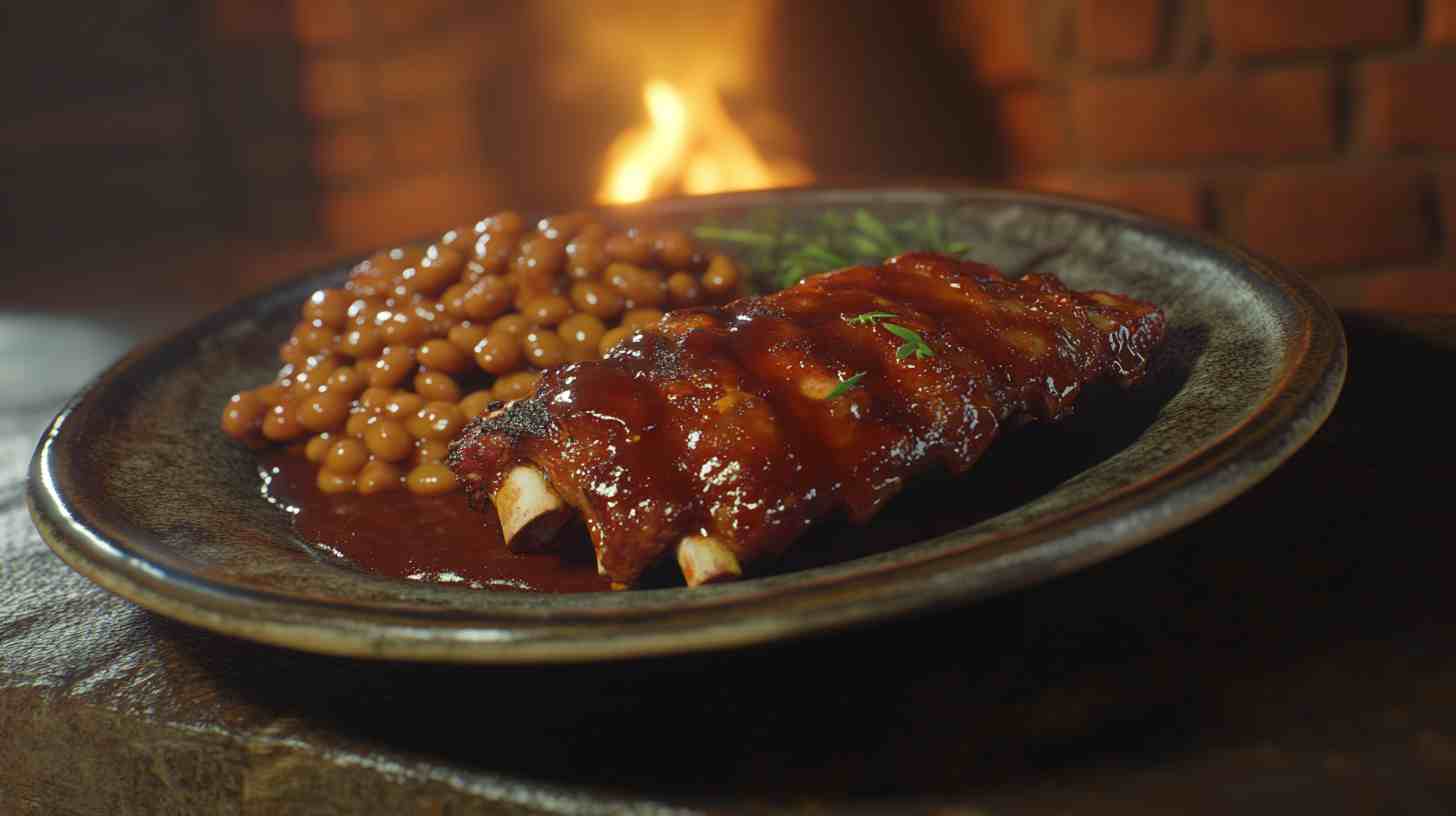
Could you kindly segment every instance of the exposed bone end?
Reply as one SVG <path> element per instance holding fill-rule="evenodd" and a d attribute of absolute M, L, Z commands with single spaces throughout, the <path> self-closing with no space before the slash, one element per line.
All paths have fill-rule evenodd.
<path fill-rule="evenodd" d="M 742 570 L 737 558 L 724 543 L 714 537 L 693 535 L 684 537 L 679 543 L 677 550 L 677 560 L 688 586 L 697 586 L 709 583 L 736 579 L 742 575 Z"/>
<path fill-rule="evenodd" d="M 571 516 L 569 509 L 538 469 L 523 465 L 514 467 L 507 475 L 500 488 L 493 497 L 506 543 L 515 551 L 538 549 L 551 540 Z"/>

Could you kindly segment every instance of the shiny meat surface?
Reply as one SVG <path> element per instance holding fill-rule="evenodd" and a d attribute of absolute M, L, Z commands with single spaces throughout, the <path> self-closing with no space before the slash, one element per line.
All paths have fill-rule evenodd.
<path fill-rule="evenodd" d="M 1164 336 L 1165 320 L 1157 307 L 1113 294 L 1071 291 L 1050 275 L 1009 280 L 990 267 L 928 254 L 907 254 L 876 268 L 854 267 L 815 277 L 781 292 L 715 307 L 677 311 L 620 344 L 604 360 L 564 366 L 547 372 L 533 396 L 481 418 L 453 445 L 449 462 L 476 505 L 495 498 L 512 469 L 533 468 L 584 520 L 596 549 L 600 571 L 626 585 L 686 539 L 719 541 L 743 565 L 770 561 L 816 520 L 834 512 L 865 522 L 913 478 L 928 471 L 963 473 L 981 456 L 1003 425 L 1067 416 L 1082 386 L 1106 378 L 1130 385 L 1145 373 L 1150 354 Z"/>

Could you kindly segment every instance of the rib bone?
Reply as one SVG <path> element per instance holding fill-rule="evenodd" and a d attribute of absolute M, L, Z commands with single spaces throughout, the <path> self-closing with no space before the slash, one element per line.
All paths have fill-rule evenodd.
<path fill-rule="evenodd" d="M 717 538 L 699 535 L 690 535 L 681 539 L 677 549 L 677 559 L 687 585 L 691 587 L 721 581 L 733 580 L 741 576 L 742 570 L 737 557 Z"/>
<path fill-rule="evenodd" d="M 539 470 L 533 467 L 521 465 L 513 468 L 507 475 L 500 488 L 492 498 L 498 513 L 506 543 L 515 551 L 538 549 L 551 540 L 570 517 L 570 511 Z"/>

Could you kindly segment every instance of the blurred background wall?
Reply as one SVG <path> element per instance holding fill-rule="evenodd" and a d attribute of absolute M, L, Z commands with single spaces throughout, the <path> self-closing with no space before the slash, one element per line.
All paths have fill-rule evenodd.
<path fill-rule="evenodd" d="M 0 87 L 7 113 L 0 129 L 0 174 L 4 175 L 0 303 L 44 305 L 87 291 L 191 304 L 221 302 L 306 269 L 309 263 L 435 231 L 504 207 L 541 212 L 590 204 L 600 193 L 612 145 L 644 121 L 642 86 L 655 77 L 707 94 L 761 151 L 805 169 L 821 182 L 949 178 L 1037 187 L 1108 200 L 1221 233 L 1306 271 L 1338 305 L 1456 312 L 1456 0 L 925 0 L 918 2 L 779 0 L 708 4 L 658 0 L 478 2 L 463 0 L 121 0 L 111 3 L 9 4 L 0 27 Z"/>

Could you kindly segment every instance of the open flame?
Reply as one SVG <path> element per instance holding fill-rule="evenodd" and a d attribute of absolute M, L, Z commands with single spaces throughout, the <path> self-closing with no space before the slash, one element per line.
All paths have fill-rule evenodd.
<path fill-rule="evenodd" d="M 766 159 L 747 132 L 726 112 L 716 89 L 710 86 L 682 88 L 656 78 L 645 84 L 643 95 L 649 118 L 647 125 L 624 132 L 614 140 L 607 155 L 606 173 L 597 198 L 606 203 L 630 203 L 677 190 L 690 194 L 698 194 L 799 184 L 812 180 L 813 175 L 803 163 L 787 158 Z"/>

